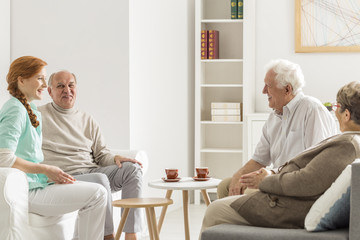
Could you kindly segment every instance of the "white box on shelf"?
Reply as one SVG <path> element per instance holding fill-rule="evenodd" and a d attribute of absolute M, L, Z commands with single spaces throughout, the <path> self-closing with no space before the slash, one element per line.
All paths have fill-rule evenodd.
<path fill-rule="evenodd" d="M 218 109 L 214 108 L 216 109 L 211 109 L 211 114 L 212 116 L 221 115 L 227 115 L 240 116 L 241 113 L 239 108 L 220 108 Z"/>
<path fill-rule="evenodd" d="M 211 107 L 212 109 L 227 108 L 235 109 L 240 109 L 240 107 L 241 103 L 237 102 L 213 102 L 211 103 Z"/>
<path fill-rule="evenodd" d="M 219 122 L 240 122 L 241 120 L 240 114 L 239 116 L 232 116 L 226 115 L 224 116 L 212 116 L 212 121 Z"/>

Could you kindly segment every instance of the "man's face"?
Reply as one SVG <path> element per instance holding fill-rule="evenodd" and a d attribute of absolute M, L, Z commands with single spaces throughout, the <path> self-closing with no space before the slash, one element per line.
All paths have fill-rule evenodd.
<path fill-rule="evenodd" d="M 283 108 L 291 99 L 289 101 L 288 97 L 289 99 L 288 90 L 289 92 L 288 86 L 283 87 L 279 87 L 276 80 L 275 79 L 276 74 L 273 70 L 269 70 L 266 75 L 264 81 L 265 85 L 263 89 L 263 94 L 267 94 L 268 97 L 269 107 L 273 109 L 278 113 L 280 114 L 283 112 Z"/>
<path fill-rule="evenodd" d="M 48 91 L 54 102 L 59 106 L 64 109 L 69 109 L 73 107 L 75 103 L 77 91 L 76 83 L 74 77 L 71 73 L 67 72 L 59 72 L 57 73 L 56 73 L 52 80 L 51 86 L 48 87 Z"/>

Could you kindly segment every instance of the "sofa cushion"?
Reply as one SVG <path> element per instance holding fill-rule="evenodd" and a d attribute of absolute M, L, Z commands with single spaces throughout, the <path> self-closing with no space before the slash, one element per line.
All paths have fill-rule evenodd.
<path fill-rule="evenodd" d="M 305 226 L 306 230 L 311 231 L 323 231 L 331 229 L 342 228 L 349 226 L 350 205 L 351 165 L 348 165 L 336 180 L 331 186 L 313 205 L 307 215 L 305 219 Z"/>
<path fill-rule="evenodd" d="M 209 228 L 204 231 L 201 236 L 201 240 L 260 240 L 258 239 L 265 240 L 349 240 L 349 234 L 348 229 L 339 229 L 330 231 L 322 232 L 309 232 L 304 229 L 290 229 L 268 228 L 227 224 L 221 224 Z"/>

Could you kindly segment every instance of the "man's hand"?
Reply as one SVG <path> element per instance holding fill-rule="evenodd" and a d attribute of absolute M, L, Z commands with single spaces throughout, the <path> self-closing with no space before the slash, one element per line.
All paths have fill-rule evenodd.
<path fill-rule="evenodd" d="M 229 196 L 239 195 L 244 194 L 244 192 L 246 188 L 246 186 L 242 184 L 238 178 L 233 177 L 231 182 L 229 186 Z"/>
<path fill-rule="evenodd" d="M 271 174 L 264 168 L 260 168 L 262 169 L 243 175 L 240 179 L 240 183 L 244 185 L 249 188 L 254 189 L 258 189 L 259 185 L 264 178 Z"/>
<path fill-rule="evenodd" d="M 143 167 L 142 163 L 138 161 L 135 159 L 124 157 L 123 157 L 119 155 L 115 155 L 114 160 L 114 161 L 119 168 L 123 167 L 122 166 L 122 162 L 131 162 L 135 164 L 139 164 L 142 168 Z"/>

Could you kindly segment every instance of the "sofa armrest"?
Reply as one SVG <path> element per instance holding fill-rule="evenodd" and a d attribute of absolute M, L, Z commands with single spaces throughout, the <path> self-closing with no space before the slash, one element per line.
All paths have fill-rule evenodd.
<path fill-rule="evenodd" d="M 350 210 L 350 223 L 349 230 L 350 240 L 355 240 L 356 238 L 357 240 L 360 235 L 360 159 L 357 159 L 352 165 L 351 189 Z"/>
<path fill-rule="evenodd" d="M 1 214 L 0 223 L 0 239 L 26 239 L 29 237 L 28 218 L 28 185 L 27 178 L 25 173 L 17 169 L 13 168 L 4 168 L 0 167 L 0 210 Z"/>
<path fill-rule="evenodd" d="M 120 155 L 126 157 L 135 159 L 143 164 L 143 174 L 145 175 L 147 171 L 149 164 L 148 157 L 145 151 L 139 150 L 119 150 L 111 149 L 111 152 L 116 155 Z M 106 166 L 114 164 L 114 162 L 108 162 L 103 165 Z"/>

